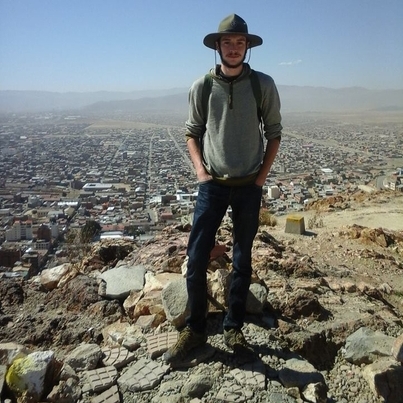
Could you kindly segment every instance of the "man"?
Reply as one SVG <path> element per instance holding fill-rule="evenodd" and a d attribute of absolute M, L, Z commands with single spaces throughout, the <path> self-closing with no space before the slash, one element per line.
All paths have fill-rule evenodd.
<path fill-rule="evenodd" d="M 204 87 L 206 83 L 204 76 L 194 82 L 189 93 L 189 117 L 186 123 L 187 146 L 196 172 L 199 188 L 192 227 L 188 242 L 187 287 L 190 312 L 186 327 L 181 331 L 177 341 L 164 355 L 164 359 L 171 363 L 185 359 L 190 351 L 206 344 L 207 278 L 207 268 L 211 251 L 215 243 L 215 236 L 228 207 L 232 207 L 233 235 L 233 269 L 228 301 L 228 309 L 223 323 L 225 344 L 236 353 L 253 353 L 242 332 L 247 298 L 252 274 L 251 259 L 252 244 L 258 229 L 263 186 L 279 148 L 282 128 L 278 93 L 272 77 L 256 71 L 261 94 L 261 105 L 258 105 L 250 77 L 253 72 L 245 60 L 248 49 L 262 44 L 262 39 L 256 35 L 249 34 L 246 22 L 235 13 L 224 19 L 219 25 L 218 32 L 207 35 L 204 39 L 204 45 L 217 51 L 222 63 L 210 71 L 212 82 L 211 90 L 206 101 Z M 262 119 L 264 136 L 267 140 L 266 150 L 260 129 Z"/>

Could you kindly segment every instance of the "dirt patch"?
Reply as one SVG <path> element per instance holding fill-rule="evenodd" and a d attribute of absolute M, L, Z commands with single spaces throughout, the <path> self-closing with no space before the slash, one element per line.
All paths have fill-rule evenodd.
<path fill-rule="evenodd" d="M 308 256 L 316 262 L 321 270 L 325 272 L 330 268 L 336 268 L 342 272 L 344 269 L 344 276 L 355 282 L 364 282 L 384 289 L 387 297 L 403 313 L 403 193 L 379 192 L 375 194 L 360 193 L 354 197 L 348 196 L 325 200 L 312 206 L 309 210 L 297 213 L 304 217 L 306 231 L 305 235 L 297 235 L 285 233 L 286 215 L 278 218 L 278 225 L 268 230 L 275 239 L 292 243 L 295 250 L 300 254 Z M 309 229 L 308 223 L 315 223 L 313 227 Z"/>

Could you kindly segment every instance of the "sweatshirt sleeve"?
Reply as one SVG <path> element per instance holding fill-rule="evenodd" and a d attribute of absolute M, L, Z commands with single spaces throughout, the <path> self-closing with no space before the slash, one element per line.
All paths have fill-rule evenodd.
<path fill-rule="evenodd" d="M 196 138 L 200 139 L 205 132 L 206 128 L 206 118 L 204 117 L 204 113 L 202 103 L 202 94 L 204 78 L 200 78 L 193 83 L 189 91 L 188 98 L 189 110 L 188 115 L 188 119 L 185 124 L 186 132 L 186 138 Z"/>
<path fill-rule="evenodd" d="M 273 79 L 269 75 L 261 74 L 262 100 L 262 114 L 264 133 L 265 138 L 268 140 L 279 137 L 282 135 L 281 115 L 280 111 L 281 105 L 279 94 L 276 86 Z"/>

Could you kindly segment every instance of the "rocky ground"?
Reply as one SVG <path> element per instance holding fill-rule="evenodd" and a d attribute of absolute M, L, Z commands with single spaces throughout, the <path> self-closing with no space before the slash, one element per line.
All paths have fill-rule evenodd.
<path fill-rule="evenodd" d="M 233 370 L 241 365 L 223 345 L 221 324 L 222 313 L 217 309 L 209 315 L 209 341 L 216 353 L 205 362 L 186 369 L 171 369 L 152 390 L 121 393 L 120 402 L 186 402 L 192 400 L 183 391 L 190 377 L 211 380 L 195 402 L 240 401 L 261 402 L 298 402 L 307 401 L 326 402 L 322 399 L 310 400 L 297 390 L 285 387 L 278 376 L 286 361 L 297 355 L 320 371 L 327 387 L 327 403 L 375 403 L 385 401 L 375 394 L 363 376 L 363 364 L 354 364 L 345 360 L 345 344 L 348 337 L 363 326 L 396 339 L 403 331 L 403 194 L 383 192 L 369 194 L 360 192 L 354 195 L 332 198 L 311 205 L 309 209 L 300 213 L 304 218 L 306 231 L 304 235 L 285 233 L 286 216 L 278 217 L 275 227 L 261 226 L 254 245 L 254 282 L 263 285 L 268 291 L 267 301 L 259 315 L 249 315 L 244 331 L 249 342 L 257 347 L 265 367 L 266 383 L 263 389 L 250 388 L 252 393 L 218 401 L 217 392 L 224 383 L 231 389 L 237 382 Z M 104 330 L 109 325 L 126 322 L 134 326 L 142 321 L 129 313 L 124 301 L 102 297 L 97 276 L 124 261 L 143 265 L 152 273 L 181 273 L 186 247 L 187 227 L 169 228 L 146 245 L 108 240 L 105 245 L 94 245 L 90 253 L 70 269 L 57 286 L 45 288 L 38 277 L 27 281 L 16 279 L 0 279 L 0 343 L 13 342 L 34 350 L 52 350 L 61 361 L 82 342 L 93 343 L 103 346 L 107 343 Z M 139 327 L 139 348 L 134 349 L 137 359 L 147 356 L 146 341 L 148 336 L 173 331 L 175 327 L 159 313 L 159 320 Z M 217 236 L 218 244 L 226 246 L 216 260 L 218 265 L 231 260 L 230 223 L 224 223 Z M 83 394 L 76 401 L 91 401 L 92 396 Z M 144 311 L 145 317 L 151 316 L 149 308 Z"/>

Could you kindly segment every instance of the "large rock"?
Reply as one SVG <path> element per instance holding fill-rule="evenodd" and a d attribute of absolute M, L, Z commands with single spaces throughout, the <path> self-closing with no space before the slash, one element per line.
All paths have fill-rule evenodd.
<path fill-rule="evenodd" d="M 395 339 L 378 331 L 374 331 L 365 327 L 361 327 L 355 332 L 348 337 L 347 336 L 345 347 L 345 359 L 350 362 L 357 365 L 373 363 L 377 358 L 391 356 L 392 349 Z"/>
<path fill-rule="evenodd" d="M 365 367 L 363 371 L 363 376 L 368 383 L 372 391 L 378 396 L 383 398 L 386 403 L 403 403 L 403 394 L 402 390 L 403 380 L 403 367 L 397 363 L 391 358 L 387 358 L 385 359 L 379 360 Z"/>
<path fill-rule="evenodd" d="M 54 351 L 42 351 L 40 352 L 34 352 L 24 357 L 15 359 L 8 370 L 6 376 L 6 384 L 16 396 L 20 396 L 24 395 L 35 401 L 39 401 L 44 393 L 45 381 L 45 377 L 49 367 L 54 359 Z"/>
<path fill-rule="evenodd" d="M 68 354 L 64 361 L 69 365 L 76 371 L 81 371 L 95 369 L 100 361 L 102 356 L 102 350 L 98 345 L 93 343 L 89 344 L 87 343 L 83 343 Z"/>
<path fill-rule="evenodd" d="M 106 284 L 105 292 L 103 296 L 107 298 L 118 299 L 124 299 L 129 296 L 131 290 L 139 291 L 143 289 L 145 274 L 145 267 L 140 265 L 132 266 L 123 265 L 107 271 L 101 274 L 101 278 Z"/>
<path fill-rule="evenodd" d="M 268 293 L 265 287 L 258 283 L 252 283 L 250 286 L 246 306 L 246 312 L 252 314 L 261 314 L 263 310 L 264 306 L 266 302 Z"/>
<path fill-rule="evenodd" d="M 46 269 L 41 272 L 40 279 L 41 284 L 45 289 L 49 291 L 57 288 L 60 281 L 68 272 L 70 269 L 71 265 L 70 263 L 66 263 L 61 265 L 54 267 L 50 269 Z"/>
<path fill-rule="evenodd" d="M 179 328 L 185 325 L 185 321 L 186 317 L 189 313 L 188 302 L 188 298 L 186 284 L 186 279 L 179 279 L 181 280 L 176 280 L 168 284 L 162 291 L 161 298 L 162 296 L 162 302 L 166 316 L 167 320 L 171 322 L 175 327 Z"/>
<path fill-rule="evenodd" d="M 309 384 L 314 383 L 325 383 L 323 375 L 318 371 L 316 370 L 314 366 L 307 361 L 293 358 L 286 361 L 285 366 L 279 372 L 279 378 L 282 384 L 287 388 L 293 387 L 304 388 Z"/>

